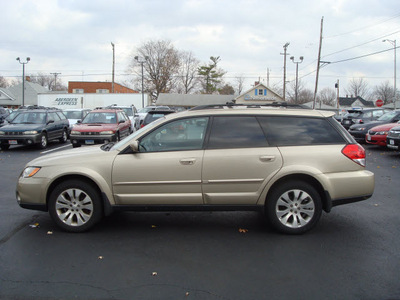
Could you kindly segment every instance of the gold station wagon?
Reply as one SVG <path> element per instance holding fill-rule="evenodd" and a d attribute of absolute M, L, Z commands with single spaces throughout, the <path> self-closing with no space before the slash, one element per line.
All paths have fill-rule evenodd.
<path fill-rule="evenodd" d="M 334 113 L 305 109 L 293 108 L 288 105 L 278 104 L 267 106 L 226 105 L 197 107 L 191 110 L 168 115 L 135 132 L 120 142 L 63 151 L 37 158 L 27 164 L 18 181 L 16 194 L 19 205 L 24 208 L 48 211 L 56 224 L 66 231 L 81 232 L 89 229 L 104 217 L 117 210 L 147 211 L 174 210 L 258 210 L 264 212 L 271 225 L 280 232 L 292 234 L 304 233 L 315 226 L 323 211 L 330 212 L 333 206 L 368 199 L 374 192 L 374 174 L 365 169 L 366 157 L 364 150 L 333 117 Z"/>

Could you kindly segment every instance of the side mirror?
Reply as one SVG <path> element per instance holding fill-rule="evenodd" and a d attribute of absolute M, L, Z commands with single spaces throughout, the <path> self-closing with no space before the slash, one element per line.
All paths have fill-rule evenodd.
<path fill-rule="evenodd" d="M 81 124 L 82 122 L 82 120 L 77 120 L 77 124 Z"/>
<path fill-rule="evenodd" d="M 139 151 L 139 142 L 136 140 L 130 143 L 130 147 L 133 152 L 134 153 L 138 153 Z"/>

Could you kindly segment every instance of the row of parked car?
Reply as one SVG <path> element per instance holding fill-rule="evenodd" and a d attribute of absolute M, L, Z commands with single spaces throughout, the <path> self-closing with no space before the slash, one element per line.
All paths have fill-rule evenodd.
<path fill-rule="evenodd" d="M 62 110 L 37 106 L 24 107 L 11 112 L 4 108 L 0 111 L 2 114 L 0 117 L 0 144 L 1 150 L 7 150 L 13 145 L 36 145 L 42 149 L 46 149 L 49 141 L 58 140 L 63 144 L 69 138 L 74 148 L 79 147 L 83 144 L 89 145 L 116 142 L 126 137 L 135 131 L 158 118 L 166 114 L 175 112 L 167 107 L 160 107 L 154 106 L 146 107 L 139 111 L 133 106 L 124 106 L 112 105 L 104 108 L 97 108 L 93 110 L 87 109 L 70 109 Z"/>
<path fill-rule="evenodd" d="M 372 109 L 351 109 L 344 115 L 337 119 L 349 132 L 357 142 L 372 144 L 396 150 L 399 150 L 400 142 L 400 110 L 388 110 L 380 108 L 374 108 Z"/>

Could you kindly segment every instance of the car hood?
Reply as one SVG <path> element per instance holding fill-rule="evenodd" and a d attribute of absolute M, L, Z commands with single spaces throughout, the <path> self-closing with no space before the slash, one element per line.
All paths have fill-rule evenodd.
<path fill-rule="evenodd" d="M 83 132 L 99 132 L 103 131 L 116 130 L 117 128 L 117 124 L 77 124 L 73 126 L 72 130 Z"/>
<path fill-rule="evenodd" d="M 7 131 L 11 132 L 20 131 L 37 130 L 41 131 L 42 128 L 46 126 L 43 124 L 13 124 L 7 123 L 9 124 L 5 125 L 2 127 L 1 128 L 2 131 Z"/>
<path fill-rule="evenodd" d="M 387 131 L 397 126 L 399 126 L 399 124 L 397 123 L 387 123 L 389 124 L 384 124 L 371 128 L 372 131 Z"/>
<path fill-rule="evenodd" d="M 360 128 L 368 128 L 368 129 L 382 124 L 385 122 L 379 121 L 371 121 L 371 122 L 360 124 L 355 124 L 350 127 L 350 130 Z"/>
<path fill-rule="evenodd" d="M 113 160 L 119 151 L 115 150 L 109 151 L 104 151 L 99 148 L 102 147 L 96 145 L 82 148 L 59 151 L 41 156 L 29 162 L 26 166 L 38 166 L 43 167 L 43 166 L 66 165 L 70 165 L 75 164 L 82 165 L 86 163 L 89 163 L 94 160 L 99 161 L 99 160 L 104 162 L 108 159 Z"/>

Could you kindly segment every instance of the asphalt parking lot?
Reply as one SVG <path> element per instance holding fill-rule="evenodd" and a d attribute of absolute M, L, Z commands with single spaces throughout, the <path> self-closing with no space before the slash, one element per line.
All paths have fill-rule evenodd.
<path fill-rule="evenodd" d="M 367 151 L 367 168 L 375 173 L 376 185 L 374 196 L 366 201 L 335 207 L 331 213 L 322 215 L 319 225 L 312 231 L 300 236 L 281 235 L 269 228 L 261 214 L 254 212 L 203 212 L 121 213 L 110 216 L 88 233 L 73 234 L 60 231 L 54 224 L 47 213 L 21 209 L 15 201 L 15 187 L 18 176 L 26 162 L 44 153 L 34 148 L 13 147 L 8 151 L 0 151 L 0 299 L 225 299 L 400 299 L 400 187 L 400 153 L 364 144 Z M 54 143 L 45 151 L 59 151 L 60 144 Z M 64 150 L 72 147 L 66 144 Z"/>

